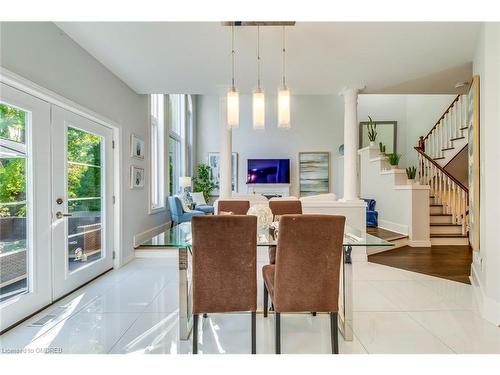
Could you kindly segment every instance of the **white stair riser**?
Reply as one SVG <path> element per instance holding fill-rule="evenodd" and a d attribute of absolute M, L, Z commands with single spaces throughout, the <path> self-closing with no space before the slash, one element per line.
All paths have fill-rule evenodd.
<path fill-rule="evenodd" d="M 431 224 L 430 230 L 430 234 L 454 234 L 461 235 L 462 233 L 462 227 L 460 226 L 451 226 L 453 225 L 447 226 L 432 226 Z"/>
<path fill-rule="evenodd" d="M 440 245 L 457 246 L 464 246 L 468 245 L 468 238 L 457 237 L 453 238 L 432 238 L 431 236 L 431 244 L 434 246 Z"/>
<path fill-rule="evenodd" d="M 430 216 L 430 224 L 452 224 L 452 216 Z"/>
<path fill-rule="evenodd" d="M 430 214 L 441 214 L 445 213 L 443 211 L 443 207 L 441 206 L 430 206 Z"/>

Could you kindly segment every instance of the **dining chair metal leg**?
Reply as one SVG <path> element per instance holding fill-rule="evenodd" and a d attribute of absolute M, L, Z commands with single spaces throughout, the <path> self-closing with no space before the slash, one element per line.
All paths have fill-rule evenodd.
<path fill-rule="evenodd" d="M 276 354 L 281 354 L 281 341 L 280 313 L 275 312 L 275 348 Z"/>
<path fill-rule="evenodd" d="M 251 312 L 251 352 L 252 354 L 256 354 L 256 312 Z"/>
<path fill-rule="evenodd" d="M 331 333 L 332 354 L 337 354 L 339 353 L 338 348 L 338 314 L 335 312 L 330 312 Z"/>
<path fill-rule="evenodd" d="M 264 291 L 263 289 L 264 295 L 264 302 L 263 300 L 264 305 L 264 309 L 263 311 L 264 317 L 267 317 L 268 313 L 268 292 L 265 282 L 264 284 Z"/>
<path fill-rule="evenodd" d="M 198 352 L 198 314 L 193 314 L 193 328 L 192 326 L 193 332 L 193 351 L 192 349 L 193 354 L 197 354 Z"/>

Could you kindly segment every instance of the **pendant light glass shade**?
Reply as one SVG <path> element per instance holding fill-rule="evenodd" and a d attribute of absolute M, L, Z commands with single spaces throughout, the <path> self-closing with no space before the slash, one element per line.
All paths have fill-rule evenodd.
<path fill-rule="evenodd" d="M 278 128 L 284 128 L 288 129 L 291 127 L 290 120 L 290 91 L 285 86 L 278 91 Z"/>
<path fill-rule="evenodd" d="M 260 89 L 258 89 L 253 92 L 253 101 L 252 105 L 253 109 L 252 113 L 253 115 L 253 129 L 265 129 L 265 97 L 264 92 Z"/>
<path fill-rule="evenodd" d="M 233 87 L 227 94 L 227 129 L 239 128 L 239 95 L 238 91 Z"/>

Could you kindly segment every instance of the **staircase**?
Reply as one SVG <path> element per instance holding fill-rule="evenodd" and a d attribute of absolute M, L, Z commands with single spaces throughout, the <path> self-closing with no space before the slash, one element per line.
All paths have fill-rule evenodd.
<path fill-rule="evenodd" d="M 444 168 L 468 145 L 468 130 L 469 126 L 468 95 L 458 95 L 426 136 L 420 138 L 419 144 L 415 149 L 418 153 L 419 160 L 418 167 L 418 177 L 421 184 L 430 186 L 430 236 L 432 245 L 468 245 L 469 241 L 468 236 L 468 188 Z"/>

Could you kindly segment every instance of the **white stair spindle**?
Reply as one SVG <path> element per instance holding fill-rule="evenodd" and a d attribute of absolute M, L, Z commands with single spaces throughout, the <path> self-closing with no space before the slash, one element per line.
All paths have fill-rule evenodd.
<path fill-rule="evenodd" d="M 456 112 L 456 116 L 455 127 L 453 137 L 454 138 L 458 137 L 462 115 L 462 96 L 460 96 L 456 104 L 457 109 Z"/>

